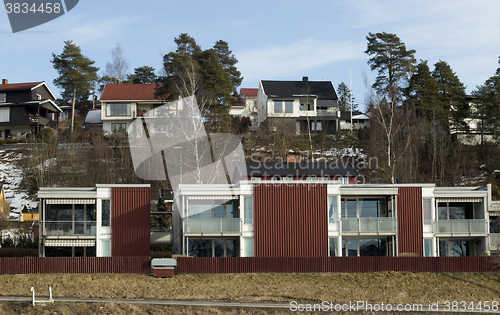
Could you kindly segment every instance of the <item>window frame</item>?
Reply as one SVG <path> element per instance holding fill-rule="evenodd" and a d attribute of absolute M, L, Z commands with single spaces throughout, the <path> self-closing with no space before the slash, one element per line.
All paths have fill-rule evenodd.
<path fill-rule="evenodd" d="M 106 106 L 106 117 L 127 117 L 131 116 L 131 103 L 107 103 Z M 119 104 L 121 107 L 121 113 L 117 114 L 117 108 L 114 108 L 118 106 Z"/>

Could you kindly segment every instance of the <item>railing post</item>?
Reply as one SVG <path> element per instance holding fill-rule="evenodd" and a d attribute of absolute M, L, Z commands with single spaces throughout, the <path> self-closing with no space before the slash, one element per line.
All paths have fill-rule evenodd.
<path fill-rule="evenodd" d="M 32 297 L 32 305 L 35 306 L 35 290 L 33 286 L 31 287 Z"/>
<path fill-rule="evenodd" d="M 380 234 L 380 218 L 377 218 L 377 234 Z"/>
<path fill-rule="evenodd" d="M 220 231 L 222 235 L 223 232 L 223 219 L 220 219 Z"/>

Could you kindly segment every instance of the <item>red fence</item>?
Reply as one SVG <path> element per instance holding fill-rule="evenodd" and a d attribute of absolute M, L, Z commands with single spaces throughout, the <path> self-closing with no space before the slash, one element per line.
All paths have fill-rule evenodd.
<path fill-rule="evenodd" d="M 2 257 L 0 260 L 0 274 L 20 274 L 43 273 L 136 273 L 145 274 L 150 273 L 150 257 L 57 257 Z"/>
<path fill-rule="evenodd" d="M 485 272 L 500 271 L 490 257 L 310 257 L 306 258 L 298 257 L 250 257 L 220 258 L 178 257 L 177 262 L 177 273 L 249 273 L 272 272 L 372 272 L 395 271 L 422 272 Z"/>

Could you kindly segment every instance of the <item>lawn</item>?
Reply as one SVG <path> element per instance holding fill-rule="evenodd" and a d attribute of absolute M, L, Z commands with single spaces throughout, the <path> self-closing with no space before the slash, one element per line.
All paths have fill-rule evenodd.
<path fill-rule="evenodd" d="M 120 298 L 135 299 L 202 300 L 255 301 L 289 302 L 293 300 L 301 302 L 316 302 L 327 301 L 337 303 L 345 303 L 351 301 L 367 301 L 373 303 L 420 303 L 424 304 L 448 301 L 500 301 L 500 273 L 430 273 L 384 272 L 382 273 L 339 273 L 331 274 L 309 273 L 239 274 L 182 274 L 170 279 L 158 279 L 147 275 L 87 274 L 50 274 L 0 275 L 1 290 L 0 295 L 9 296 L 31 296 L 30 289 L 34 285 L 38 295 L 48 296 L 47 286 L 51 285 L 54 297 Z"/>

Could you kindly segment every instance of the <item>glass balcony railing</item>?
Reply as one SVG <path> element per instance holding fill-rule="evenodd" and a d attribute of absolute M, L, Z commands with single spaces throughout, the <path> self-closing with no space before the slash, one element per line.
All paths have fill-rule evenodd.
<path fill-rule="evenodd" d="M 96 236 L 96 221 L 84 221 L 80 222 L 76 221 L 46 221 L 41 223 L 44 227 L 44 235 L 47 236 Z"/>
<path fill-rule="evenodd" d="M 489 234 L 489 245 L 491 250 L 500 250 L 500 234 Z"/>
<path fill-rule="evenodd" d="M 230 234 L 241 233 L 241 219 L 237 218 L 222 218 L 218 219 L 214 218 L 210 219 L 188 218 L 184 220 L 184 233 L 203 234 L 223 234 L 225 233 Z"/>
<path fill-rule="evenodd" d="M 342 232 L 349 233 L 356 233 L 360 234 L 367 233 L 375 233 L 379 234 L 390 233 L 396 233 L 397 229 L 397 219 L 390 217 L 375 217 L 371 218 L 366 217 L 362 218 L 341 218 L 341 226 Z"/>
<path fill-rule="evenodd" d="M 468 220 L 436 220 L 434 223 L 434 234 L 446 234 L 450 235 L 457 234 L 485 234 L 487 230 L 486 229 L 486 220 L 482 219 L 472 219 Z"/>

